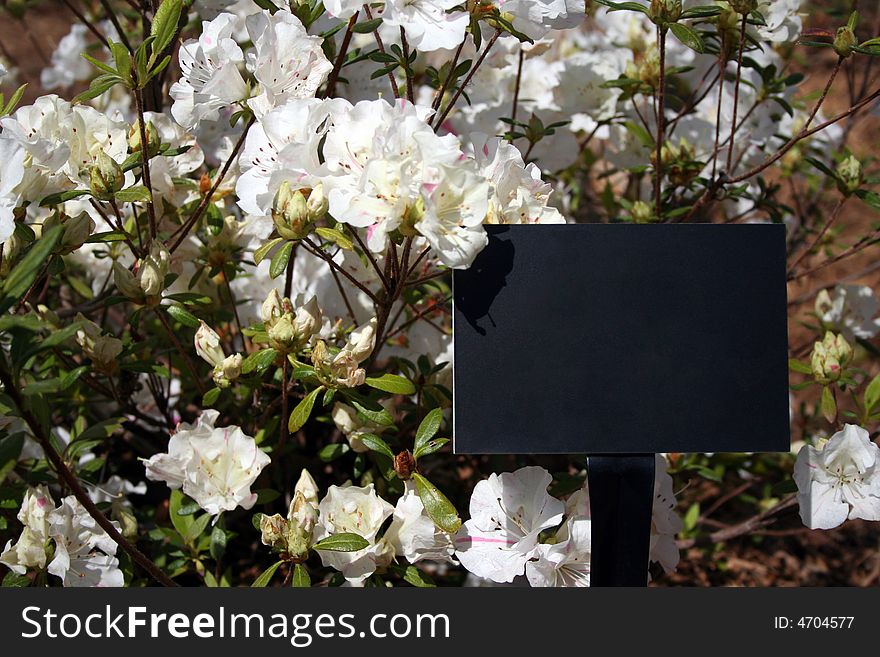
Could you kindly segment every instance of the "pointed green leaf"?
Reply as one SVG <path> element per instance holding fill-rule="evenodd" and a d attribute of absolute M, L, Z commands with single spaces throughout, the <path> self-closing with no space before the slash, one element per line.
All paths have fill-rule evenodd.
<path fill-rule="evenodd" d="M 261 588 L 266 587 L 282 563 L 284 561 L 278 561 L 266 570 L 255 580 L 251 586 L 253 588 Z"/>
<path fill-rule="evenodd" d="M 369 546 L 369 542 L 357 534 L 353 533 L 338 533 L 333 534 L 314 544 L 313 549 L 320 550 L 342 552 L 354 552 L 365 548 Z"/>
<path fill-rule="evenodd" d="M 303 426 L 310 417 L 316 398 L 324 390 L 322 385 L 307 394 L 294 409 L 291 414 L 288 423 L 288 428 L 290 432 L 296 432 Z"/>
<path fill-rule="evenodd" d="M 415 393 L 416 389 L 412 382 L 401 376 L 387 373 L 379 377 L 367 377 L 365 381 L 368 386 L 390 393 L 407 395 Z"/>
<path fill-rule="evenodd" d="M 417 492 L 425 508 L 426 512 L 438 528 L 449 533 L 455 533 L 461 526 L 461 520 L 456 509 L 441 491 L 422 475 L 415 472 L 412 477 L 416 484 Z"/>

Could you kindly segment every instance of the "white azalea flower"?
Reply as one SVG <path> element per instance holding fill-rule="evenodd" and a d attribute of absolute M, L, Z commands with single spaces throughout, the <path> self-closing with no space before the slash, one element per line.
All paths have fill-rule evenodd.
<path fill-rule="evenodd" d="M 355 533 L 371 543 L 368 547 L 354 552 L 340 552 L 318 549 L 323 565 L 332 567 L 341 572 L 349 584 L 359 585 L 375 571 L 378 565 L 384 565 L 391 561 L 392 548 L 385 539 L 377 539 L 378 533 L 385 520 L 393 513 L 394 507 L 378 496 L 372 483 L 365 487 L 347 486 L 331 486 L 319 506 L 319 521 L 314 537 L 316 542 L 337 533 Z"/>
<path fill-rule="evenodd" d="M 485 223 L 497 224 L 548 223 L 566 223 L 558 210 L 549 205 L 549 200 L 552 189 L 551 185 L 542 181 L 539 168 L 533 163 L 526 165 L 519 150 L 508 141 L 495 137 L 487 139 L 484 135 L 475 135 L 473 139 L 475 159 L 490 186 L 489 204 Z"/>
<path fill-rule="evenodd" d="M 584 518 L 570 517 L 557 533 L 555 544 L 539 544 L 532 559 L 526 563 L 526 576 L 531 586 L 536 587 L 590 587 L 591 539 L 591 520 Z"/>
<path fill-rule="evenodd" d="M 392 521 L 384 537 L 394 549 L 396 556 L 401 556 L 413 564 L 422 560 L 454 562 L 453 558 L 455 546 L 451 535 L 439 529 L 428 515 L 412 481 L 406 481 L 405 492 L 399 499 L 394 510 Z"/>
<path fill-rule="evenodd" d="M 47 90 L 70 87 L 76 82 L 89 79 L 94 71 L 93 66 L 79 54 L 87 51 L 87 38 L 88 28 L 84 25 L 74 22 L 69 33 L 62 37 L 51 57 L 50 66 L 41 70 L 40 81 L 42 87 Z"/>
<path fill-rule="evenodd" d="M 416 228 L 427 240 L 443 264 L 451 268 L 460 269 L 469 267 L 476 256 L 488 243 L 488 238 L 482 226 L 488 210 L 489 183 L 464 161 L 454 165 L 441 168 L 439 182 L 426 199 L 424 217 L 416 223 Z"/>
<path fill-rule="evenodd" d="M 11 139 L 4 139 L 0 133 L 0 244 L 4 243 L 13 234 L 15 227 L 13 211 L 19 202 L 19 195 L 15 190 L 23 180 L 25 173 L 24 163 L 27 154 L 24 148 L 17 142 Z"/>
<path fill-rule="evenodd" d="M 202 120 L 216 120 L 220 115 L 220 110 L 246 98 L 248 94 L 248 87 L 239 70 L 239 65 L 243 63 L 244 56 L 239 46 L 232 37 L 237 17 L 225 11 L 212 20 L 203 22 L 203 31 L 197 40 L 188 40 L 180 46 L 178 57 L 183 77 L 171 86 L 170 94 L 174 100 L 171 110 L 173 118 L 185 128 L 193 128 Z"/>
<path fill-rule="evenodd" d="M 152 480 L 166 482 L 171 489 L 180 489 L 196 501 L 202 509 L 213 515 L 239 507 L 250 509 L 256 501 L 257 495 L 251 492 L 250 487 L 262 470 L 270 461 L 269 456 L 259 448 L 253 438 L 244 434 L 238 426 L 220 427 L 213 426 L 219 415 L 218 411 L 208 410 L 201 414 L 194 425 L 182 423 L 169 441 L 168 452 L 155 455 L 145 462 L 147 477 Z"/>
<path fill-rule="evenodd" d="M 564 29 L 576 27 L 584 21 L 585 4 L 583 0 L 497 0 L 497 4 L 501 12 L 513 18 L 512 23 L 516 29 L 532 37 L 541 37 L 550 29 Z"/>
<path fill-rule="evenodd" d="M 313 186 L 319 181 L 314 175 L 322 169 L 318 149 L 329 125 L 328 119 L 335 108 L 349 107 L 345 100 L 322 101 L 317 99 L 304 99 L 294 99 L 262 116 L 252 127 L 247 136 L 240 160 L 242 172 L 236 184 L 236 193 L 239 207 L 246 213 L 256 216 L 270 216 L 274 198 L 282 182 L 287 181 L 293 190 Z"/>
<path fill-rule="evenodd" d="M 794 478 L 798 488 L 798 499 L 801 517 L 805 525 L 812 529 L 830 529 L 842 524 L 847 518 L 880 521 L 880 448 L 870 440 L 868 432 L 859 426 L 846 424 L 843 430 L 836 433 L 820 448 L 806 445 L 799 451 L 794 470 Z"/>
<path fill-rule="evenodd" d="M 880 317 L 877 317 L 880 305 L 871 287 L 862 285 L 839 284 L 833 289 L 833 298 L 827 290 L 822 290 L 816 298 L 815 309 L 822 323 L 843 334 L 847 340 L 853 341 L 857 338 L 870 339 L 880 333 Z"/>
<path fill-rule="evenodd" d="M 8 540 L 0 558 L 0 562 L 18 574 L 25 574 L 28 568 L 45 568 L 47 558 L 46 551 L 49 536 L 48 517 L 54 506 L 54 502 L 47 487 L 42 484 L 34 488 L 28 488 L 24 496 L 17 518 L 25 527 L 15 544 Z"/>
<path fill-rule="evenodd" d="M 289 99 L 314 97 L 319 87 L 326 79 L 333 66 L 325 56 L 321 47 L 322 39 L 316 36 L 310 36 L 298 18 L 286 10 L 279 10 L 274 15 L 265 11 L 249 16 L 246 22 L 248 32 L 256 49 L 247 54 L 247 66 L 259 83 L 261 93 L 249 101 L 249 105 L 259 117 Z"/>
<path fill-rule="evenodd" d="M 124 583 L 123 573 L 118 566 L 119 562 L 115 557 L 117 545 L 110 537 L 96 522 L 74 496 L 68 496 L 62 500 L 61 505 L 50 513 L 48 518 L 49 534 L 55 541 L 55 556 L 47 568 L 50 573 L 61 578 L 65 587 L 121 587 Z"/>
<path fill-rule="evenodd" d="M 180 206 L 190 199 L 192 191 L 185 187 L 175 183 L 175 179 L 181 179 L 198 170 L 204 163 L 204 155 L 194 136 L 182 128 L 164 113 L 144 112 L 145 120 L 154 124 L 163 144 L 171 144 L 173 148 L 188 148 L 185 152 L 174 156 L 158 155 L 150 159 L 151 183 L 155 199 L 160 198 L 172 206 Z"/>
<path fill-rule="evenodd" d="M 499 582 L 511 582 L 516 577 L 523 574 L 527 562 L 535 553 L 540 532 L 562 523 L 564 504 L 548 494 L 547 489 L 553 478 L 544 468 L 529 466 L 511 473 L 495 474 L 477 484 L 471 497 L 470 510 L 471 519 L 466 522 L 455 537 L 456 555 L 464 567 L 474 574 Z"/>
<path fill-rule="evenodd" d="M 457 48 L 461 44 L 470 21 L 470 15 L 463 11 L 448 11 L 461 4 L 460 0 L 386 0 L 383 18 L 384 23 L 404 29 L 409 45 L 418 50 L 426 52 L 442 49 L 450 50 Z"/>
<path fill-rule="evenodd" d="M 327 13 L 334 18 L 345 19 L 349 18 L 362 8 L 364 3 L 360 0 L 325 0 L 324 5 Z"/>
<path fill-rule="evenodd" d="M 676 511 L 676 502 L 674 494 L 672 477 L 667 473 L 668 465 L 665 457 L 659 454 L 655 454 L 655 463 L 654 494 L 649 554 L 649 560 L 660 564 L 666 573 L 674 572 L 680 559 L 679 551 L 675 541 L 677 535 L 683 528 L 683 521 Z"/>

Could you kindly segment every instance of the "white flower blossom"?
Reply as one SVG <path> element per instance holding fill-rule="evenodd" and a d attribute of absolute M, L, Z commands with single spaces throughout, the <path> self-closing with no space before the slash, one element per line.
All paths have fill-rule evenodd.
<path fill-rule="evenodd" d="M 470 500 L 470 519 L 464 524 L 455 537 L 457 559 L 471 572 L 496 582 L 511 582 L 516 577 L 524 573 L 526 564 L 537 550 L 539 533 L 562 523 L 564 504 L 546 492 L 553 478 L 544 468 L 529 466 L 511 473 L 495 474 L 477 484 Z"/>
<path fill-rule="evenodd" d="M 457 48 L 464 39 L 466 30 L 470 21 L 469 13 L 462 11 L 449 11 L 461 4 L 460 0 L 386 0 L 383 22 L 389 25 L 403 28 L 410 46 L 420 51 L 427 52 L 443 49 L 449 50 Z"/>
<path fill-rule="evenodd" d="M 424 560 L 443 562 L 454 562 L 453 558 L 455 546 L 451 535 L 439 529 L 428 515 L 412 481 L 406 481 L 404 493 L 398 500 L 394 510 L 392 521 L 384 537 L 394 549 L 396 556 L 403 557 L 412 564 Z"/>
<path fill-rule="evenodd" d="M 147 478 L 156 481 L 165 481 L 171 489 L 180 489 L 196 501 L 202 509 L 213 515 L 240 507 L 249 510 L 255 503 L 258 496 L 249 489 L 262 470 L 270 461 L 270 457 L 260 449 L 252 437 L 248 436 L 237 426 L 215 427 L 219 412 L 212 410 L 205 410 L 193 425 L 182 423 L 169 441 L 168 452 L 155 455 L 145 462 Z"/>
<path fill-rule="evenodd" d="M 14 543 L 8 541 L 0 557 L 0 562 L 18 574 L 24 574 L 28 568 L 45 568 L 47 558 L 46 549 L 49 536 L 49 515 L 55 505 L 47 486 L 39 485 L 34 488 L 27 488 L 17 517 L 24 527 L 19 539 Z"/>
<path fill-rule="evenodd" d="M 331 486 L 319 505 L 319 523 L 315 530 L 315 541 L 340 533 L 355 533 L 370 543 L 368 547 L 352 552 L 341 552 L 318 549 L 323 565 L 332 567 L 341 572 L 350 585 L 359 585 L 375 571 L 378 565 L 388 564 L 392 556 L 392 549 L 386 540 L 377 538 L 379 530 L 395 508 L 378 496 L 372 483 L 364 487 L 346 486 Z"/>
<path fill-rule="evenodd" d="M 857 338 L 868 340 L 880 333 L 880 317 L 877 316 L 880 311 L 880 304 L 871 288 L 863 285 L 839 284 L 833 289 L 833 298 L 827 290 L 821 290 L 815 301 L 815 310 L 822 323 L 843 334 L 848 341 L 853 341 Z"/>
<path fill-rule="evenodd" d="M 799 451 L 794 470 L 794 478 L 798 488 L 798 500 L 800 507 L 800 515 L 805 525 L 812 529 L 830 529 L 842 524 L 847 518 L 880 521 L 880 448 L 870 440 L 868 432 L 859 426 L 847 424 L 819 448 L 807 444 Z"/>
<path fill-rule="evenodd" d="M 124 583 L 123 573 L 119 568 L 119 562 L 115 556 L 117 545 L 89 514 L 73 495 L 62 499 L 61 505 L 50 513 L 48 518 L 49 534 L 55 543 L 55 556 L 47 568 L 50 573 L 61 578 L 65 587 L 121 587 Z M 118 523 L 114 523 L 118 529 Z"/>

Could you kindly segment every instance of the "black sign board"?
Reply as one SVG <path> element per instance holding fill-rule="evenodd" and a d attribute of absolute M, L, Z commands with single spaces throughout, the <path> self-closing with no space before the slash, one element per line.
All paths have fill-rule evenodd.
<path fill-rule="evenodd" d="M 454 448 L 457 453 L 501 453 L 516 454 L 788 451 L 789 447 L 785 231 L 781 224 L 681 225 L 582 224 L 487 226 L 490 241 L 469 269 L 454 272 Z"/>

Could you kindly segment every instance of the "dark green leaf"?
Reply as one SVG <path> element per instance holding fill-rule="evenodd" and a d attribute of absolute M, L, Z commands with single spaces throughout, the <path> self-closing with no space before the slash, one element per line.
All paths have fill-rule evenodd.
<path fill-rule="evenodd" d="M 353 533 L 338 533 L 329 536 L 314 544 L 313 549 L 320 550 L 342 552 L 354 552 L 365 548 L 369 546 L 369 542 L 357 534 Z"/>
<path fill-rule="evenodd" d="M 417 492 L 424 506 L 426 512 L 438 528 L 449 533 L 455 533 L 461 527 L 461 520 L 454 506 L 439 489 L 419 473 L 413 473 L 412 477 L 416 484 Z"/>
<path fill-rule="evenodd" d="M 313 390 L 306 395 L 293 410 L 288 421 L 288 428 L 290 432 L 296 432 L 303 426 L 310 417 L 316 398 L 324 390 L 323 385 Z"/>

